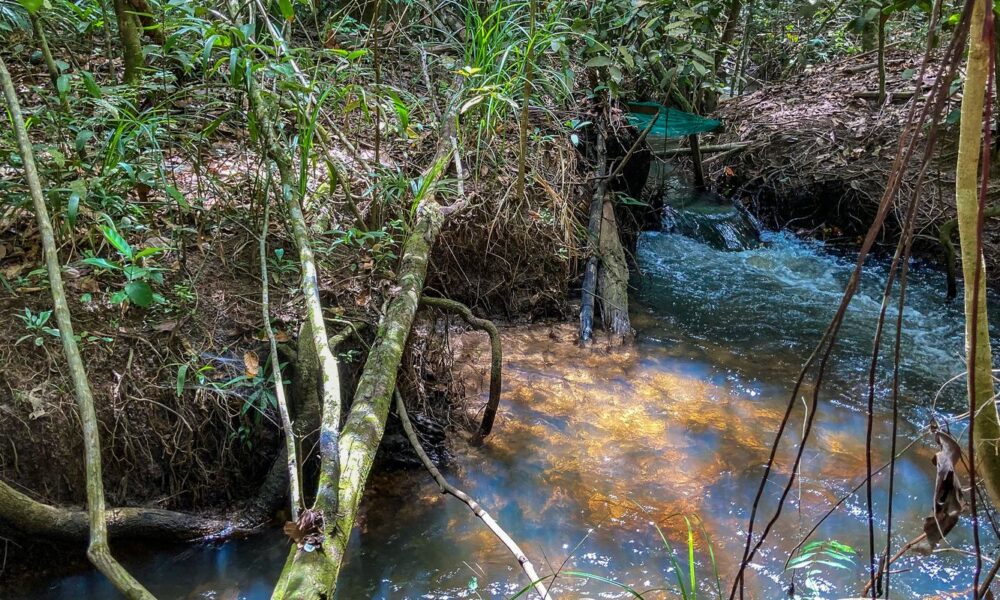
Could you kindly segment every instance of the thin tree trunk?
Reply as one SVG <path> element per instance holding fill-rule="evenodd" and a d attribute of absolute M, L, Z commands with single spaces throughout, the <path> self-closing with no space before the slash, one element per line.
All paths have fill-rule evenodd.
<path fill-rule="evenodd" d="M 140 35 L 140 25 L 131 5 L 128 0 L 113 0 L 113 5 L 116 16 L 123 55 L 124 71 L 123 82 L 132 85 L 139 83 L 141 72 L 145 65 Z"/>
<path fill-rule="evenodd" d="M 886 95 L 886 58 L 885 54 L 886 42 L 886 29 L 887 17 L 880 12 L 878 19 L 878 50 L 877 54 L 878 70 L 878 81 L 879 85 L 878 92 L 878 104 L 880 105 L 885 101 Z"/>
<path fill-rule="evenodd" d="M 155 598 L 114 559 L 108 545 L 101 463 L 99 428 L 93 397 L 81 355 L 73 331 L 70 312 L 62 282 L 60 265 L 53 231 L 45 203 L 30 141 L 25 126 L 12 80 L 1 57 L 0 60 L 0 77 L 7 105 L 16 134 L 20 154 L 31 195 L 42 242 L 54 310 L 62 343 L 76 398 L 83 434 L 87 498 L 90 532 L 88 559 L 129 599 L 151 600 Z"/>
<path fill-rule="evenodd" d="M 270 189 L 270 176 L 264 191 L 264 213 L 259 244 L 259 252 L 262 286 L 261 297 L 261 306 L 265 332 L 269 343 L 269 354 L 277 404 L 285 437 L 286 458 L 289 481 L 289 496 L 292 521 L 298 521 L 302 500 L 297 447 L 295 433 L 290 416 L 279 359 L 275 335 L 270 321 L 269 280 L 267 266 L 267 236 L 269 225 Z"/>
<path fill-rule="evenodd" d="M 60 93 L 58 83 L 60 75 L 59 70 L 55 62 L 48 43 L 40 16 L 35 12 L 31 12 L 29 16 L 35 37 L 36 37 L 46 65 L 53 88 L 59 98 L 60 104 L 65 112 L 69 112 L 70 108 L 66 94 Z"/>
<path fill-rule="evenodd" d="M 989 42 L 984 38 L 985 0 L 975 0 L 970 29 L 970 45 L 961 111 L 960 138 L 956 171 L 956 201 L 964 283 L 964 302 L 966 322 L 966 352 L 972 354 L 972 343 L 975 338 L 975 361 L 969 361 L 968 368 L 969 393 L 977 408 L 975 419 L 974 438 L 978 472 L 994 505 L 1000 507 L 1000 456 L 996 443 L 1000 436 L 1000 421 L 993 398 L 992 362 L 986 301 L 985 268 L 979 237 L 979 174 L 985 92 L 989 70 Z"/>
<path fill-rule="evenodd" d="M 582 300 L 580 314 L 580 342 L 585 345 L 592 342 L 598 271 L 600 261 L 599 250 L 604 198 L 607 186 L 607 165 L 606 146 L 603 133 L 598 127 L 597 136 L 597 181 L 589 212 L 588 235 L 588 251 L 590 255 L 586 263 L 582 288 Z"/>
<path fill-rule="evenodd" d="M 743 0 L 729 0 L 726 12 L 726 20 L 725 25 L 719 40 L 719 45 L 716 51 L 714 59 L 716 73 L 720 73 L 723 61 L 729 51 L 728 46 L 734 38 L 739 20 L 740 14 L 743 4 Z"/>
<path fill-rule="evenodd" d="M 322 527 L 323 534 L 328 537 L 333 536 L 335 523 L 333 516 L 338 515 L 338 483 L 340 479 L 340 442 L 341 394 L 338 362 L 329 345 L 319 294 L 319 282 L 316 264 L 309 238 L 307 226 L 296 191 L 298 187 L 291 161 L 286 150 L 282 148 L 273 122 L 267 112 L 256 82 L 252 78 L 247 81 L 249 106 L 258 129 L 262 150 L 277 167 L 280 184 L 294 239 L 298 248 L 302 277 L 301 283 L 309 329 L 318 362 L 322 393 L 320 423 L 321 429 L 319 441 L 320 471 L 315 498 L 312 509 L 324 515 Z M 317 555 L 328 556 L 320 551 Z"/>

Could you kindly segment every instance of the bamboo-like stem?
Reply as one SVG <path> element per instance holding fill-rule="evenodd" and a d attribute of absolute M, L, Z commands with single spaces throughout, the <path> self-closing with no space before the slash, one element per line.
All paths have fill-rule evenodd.
<path fill-rule="evenodd" d="M 993 398 L 994 389 L 991 371 L 992 365 L 985 283 L 985 277 L 977 277 L 977 270 L 985 274 L 985 265 L 979 238 L 979 175 L 985 93 L 990 64 L 989 55 L 989 40 L 984 38 L 985 0 L 975 0 L 970 29 L 970 45 L 961 111 L 960 136 L 956 169 L 956 205 L 964 283 L 964 302 L 966 321 L 966 353 L 976 358 L 968 363 L 968 383 L 969 393 L 976 406 L 974 433 L 978 472 L 994 505 L 1000 507 L 1000 455 L 997 451 L 997 441 L 1000 437 L 1000 421 Z"/>
<path fill-rule="evenodd" d="M 468 306 L 453 300 L 441 298 L 423 296 L 421 300 L 423 304 L 459 315 L 464 321 L 473 327 L 485 331 L 489 336 L 491 348 L 491 371 L 489 397 L 487 405 L 484 411 L 482 420 L 474 441 L 478 443 L 491 433 L 499 405 L 502 387 L 502 345 L 499 330 L 493 322 L 487 319 L 476 317 Z"/>
<path fill-rule="evenodd" d="M 519 119 L 519 139 L 518 172 L 515 193 L 515 201 L 519 204 L 524 201 L 525 184 L 527 163 L 527 142 L 530 101 L 533 90 L 532 80 L 533 74 L 533 54 L 535 38 L 535 0 L 527 0 L 529 12 L 529 38 L 526 51 L 523 75 L 522 104 Z"/>
<path fill-rule="evenodd" d="M 276 401 L 285 436 L 286 458 L 289 481 L 289 496 L 292 521 L 297 521 L 302 503 L 302 496 L 296 438 L 288 407 L 280 365 L 275 335 L 270 321 L 269 280 L 267 266 L 267 239 L 270 211 L 270 189 L 268 184 L 265 188 L 264 199 L 264 212 L 259 243 L 259 253 L 262 285 L 261 292 L 261 308 L 265 332 L 268 339 L 272 376 L 274 381 Z"/>
<path fill-rule="evenodd" d="M 53 229 L 49 218 L 31 145 L 11 77 L 2 58 L 0 58 L 0 81 L 14 128 L 26 178 L 28 183 L 41 238 L 55 314 L 68 369 L 71 376 L 83 433 L 87 502 L 90 532 L 88 558 L 128 599 L 149 600 L 155 599 L 111 554 L 108 543 L 100 449 L 99 426 L 93 397 L 83 361 L 73 331 L 71 316 L 62 281 L 61 271 Z"/>
<path fill-rule="evenodd" d="M 407 437 L 422 463 L 434 479 L 443 493 L 449 494 L 466 504 L 469 508 L 505 546 L 515 558 L 541 600 L 552 598 L 531 562 L 513 539 L 492 517 L 480 504 L 461 490 L 450 484 L 423 449 L 409 419 L 402 397 L 398 390 L 395 390 L 396 408 Z"/>

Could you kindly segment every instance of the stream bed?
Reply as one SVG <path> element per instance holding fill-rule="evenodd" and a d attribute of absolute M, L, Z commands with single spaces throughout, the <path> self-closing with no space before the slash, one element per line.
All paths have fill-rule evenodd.
<path fill-rule="evenodd" d="M 640 591 L 648 599 L 681 598 L 673 556 L 687 581 L 687 522 L 692 523 L 699 598 L 716 597 L 716 569 L 725 595 L 742 551 L 749 509 L 794 380 L 832 315 L 853 266 L 852 259 L 783 233 L 769 234 L 740 251 L 676 233 L 645 233 L 640 240 L 633 319 L 638 341 L 628 349 L 579 349 L 573 325 L 518 327 L 505 332 L 505 387 L 501 415 L 487 446 L 475 450 L 458 441 L 445 475 L 475 498 L 517 539 L 542 574 L 562 571 L 553 588 L 559 598 L 627 598 L 630 594 L 593 576 L 609 578 Z M 425 472 L 383 473 L 372 479 L 341 580 L 340 599 L 500 599 L 515 596 L 528 583 L 506 550 L 461 502 L 441 494 Z M 867 368 L 886 266 L 876 261 L 869 267 L 848 318 L 823 391 L 815 432 L 783 516 L 749 570 L 748 597 L 783 598 L 792 576 L 782 568 L 789 552 L 822 513 L 864 479 L 864 439 Z M 963 369 L 961 304 L 945 304 L 943 275 L 915 263 L 903 336 L 900 448 L 920 438 L 897 463 L 892 548 L 919 534 L 933 491 L 932 440 L 924 433 L 938 388 Z M 160 598 L 265 599 L 282 566 L 287 546 L 279 530 L 248 538 L 151 552 L 118 551 L 123 563 Z M 855 563 L 842 570 L 819 565 L 812 583 L 822 597 L 859 597 L 867 563 L 864 492 L 849 498 L 815 535 L 857 548 Z M 894 565 L 893 598 L 939 597 L 969 589 L 973 559 L 954 549 L 925 558 L 907 556 Z M 117 597 L 101 576 L 86 572 L 28 586 L 13 598 L 93 600 Z M 886 461 L 890 423 L 887 363 L 881 370 L 875 425 L 876 466 Z M 471 334 L 455 343 L 469 380 L 481 379 L 488 360 L 486 342 Z M 766 489 L 762 510 L 769 515 L 788 473 L 791 442 L 779 453 L 777 473 Z M 944 416 L 961 412 L 962 380 L 945 388 L 936 405 Z M 875 493 L 878 539 L 885 539 L 886 480 L 878 478 Z M 955 549 L 968 550 L 973 546 L 967 517 L 948 538 Z M 794 415 L 790 442 L 796 441 L 804 412 Z M 984 532 L 984 554 L 996 553 L 996 540 Z M 658 523 L 674 552 L 667 549 L 653 523 Z M 795 590 L 806 593 L 800 576 Z"/>

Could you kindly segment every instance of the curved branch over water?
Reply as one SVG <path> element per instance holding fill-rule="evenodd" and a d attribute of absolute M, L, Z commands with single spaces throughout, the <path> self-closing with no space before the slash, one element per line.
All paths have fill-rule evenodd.
<path fill-rule="evenodd" d="M 552 598 L 530 561 L 514 540 L 506 532 L 489 514 L 482 506 L 464 492 L 449 483 L 434 464 L 422 447 L 409 419 L 402 397 L 398 390 L 395 390 L 396 408 L 400 418 L 407 437 L 421 461 L 439 486 L 442 493 L 450 494 L 466 504 L 469 508 L 506 547 L 514 556 L 541 599 L 546 600 Z"/>
<path fill-rule="evenodd" d="M 55 238 L 45 202 L 30 140 L 28 136 L 12 80 L 4 62 L 0 57 L 0 81 L 14 128 L 42 242 L 54 311 L 68 369 L 71 377 L 82 427 L 85 465 L 89 534 L 88 558 L 113 584 L 126 598 L 140 600 L 153 600 L 154 596 L 145 589 L 112 555 L 108 545 L 98 420 L 88 377 L 73 331 L 71 316 L 62 281 L 61 270 Z"/>
<path fill-rule="evenodd" d="M 489 400 L 485 409 L 480 427 L 476 435 L 475 441 L 480 442 L 491 433 L 499 405 L 502 385 L 502 345 L 499 331 L 494 323 L 490 320 L 476 317 L 469 307 L 457 301 L 441 298 L 423 296 L 421 302 L 426 305 L 457 314 L 472 327 L 485 331 L 489 336 L 491 348 L 491 370 Z"/>

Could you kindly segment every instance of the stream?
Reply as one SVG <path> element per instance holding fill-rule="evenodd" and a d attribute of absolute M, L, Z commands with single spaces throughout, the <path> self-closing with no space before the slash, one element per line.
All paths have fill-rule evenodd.
<path fill-rule="evenodd" d="M 675 208 L 664 231 L 642 234 L 632 311 L 637 343 L 623 350 L 584 350 L 575 346 L 573 325 L 516 328 L 505 331 L 505 390 L 500 419 L 487 446 L 475 450 L 458 441 L 445 475 L 479 501 L 524 548 L 542 574 L 562 570 L 553 590 L 559 598 L 627 598 L 627 591 L 595 579 L 602 576 L 632 587 L 649 599 L 681 598 L 677 569 L 688 586 L 688 521 L 692 526 L 699 598 L 716 597 L 716 569 L 725 595 L 741 555 L 749 510 L 772 442 L 798 371 L 832 316 L 853 266 L 853 258 L 781 232 L 746 236 L 745 217 L 698 199 Z M 461 502 L 441 494 L 425 472 L 381 473 L 372 478 L 339 587 L 340 599 L 500 599 L 515 596 L 528 583 L 506 550 Z M 783 515 L 748 572 L 748 598 L 783 598 L 792 576 L 782 566 L 790 551 L 821 515 L 865 477 L 866 373 L 887 264 L 875 260 L 866 268 L 860 292 L 853 303 L 822 392 L 816 430 Z M 896 464 L 893 550 L 920 533 L 933 488 L 933 441 L 923 433 L 932 416 L 931 403 L 942 384 L 963 370 L 961 304 L 945 304 L 943 274 L 914 262 L 903 336 L 900 448 L 920 437 Z M 126 566 L 160 598 L 267 599 L 288 549 L 280 530 L 243 539 L 151 551 L 118 550 Z M 827 520 L 814 539 L 835 540 L 857 549 L 854 563 L 842 569 L 819 564 L 810 584 L 819 597 L 859 597 L 867 565 L 867 532 L 863 488 Z M 894 565 L 893 598 L 939 597 L 969 589 L 974 559 L 953 549 L 924 558 L 908 555 Z M 93 600 L 118 597 L 102 577 L 88 571 L 26 586 L 13 598 Z M 890 418 L 887 358 L 880 372 L 875 423 L 876 467 L 887 461 Z M 773 508 L 786 478 L 804 414 L 799 408 L 761 506 L 765 516 Z M 486 341 L 469 334 L 455 342 L 469 381 L 481 381 L 488 359 Z M 961 413 L 964 382 L 948 385 L 936 402 L 942 415 Z M 885 539 L 886 479 L 876 479 L 875 500 L 877 539 Z M 959 550 L 972 549 L 971 521 L 965 517 L 948 539 Z M 984 554 L 997 552 L 996 540 L 984 530 Z M 800 574 L 795 591 L 810 597 Z M 653 523 L 658 523 L 673 552 L 667 549 Z"/>

